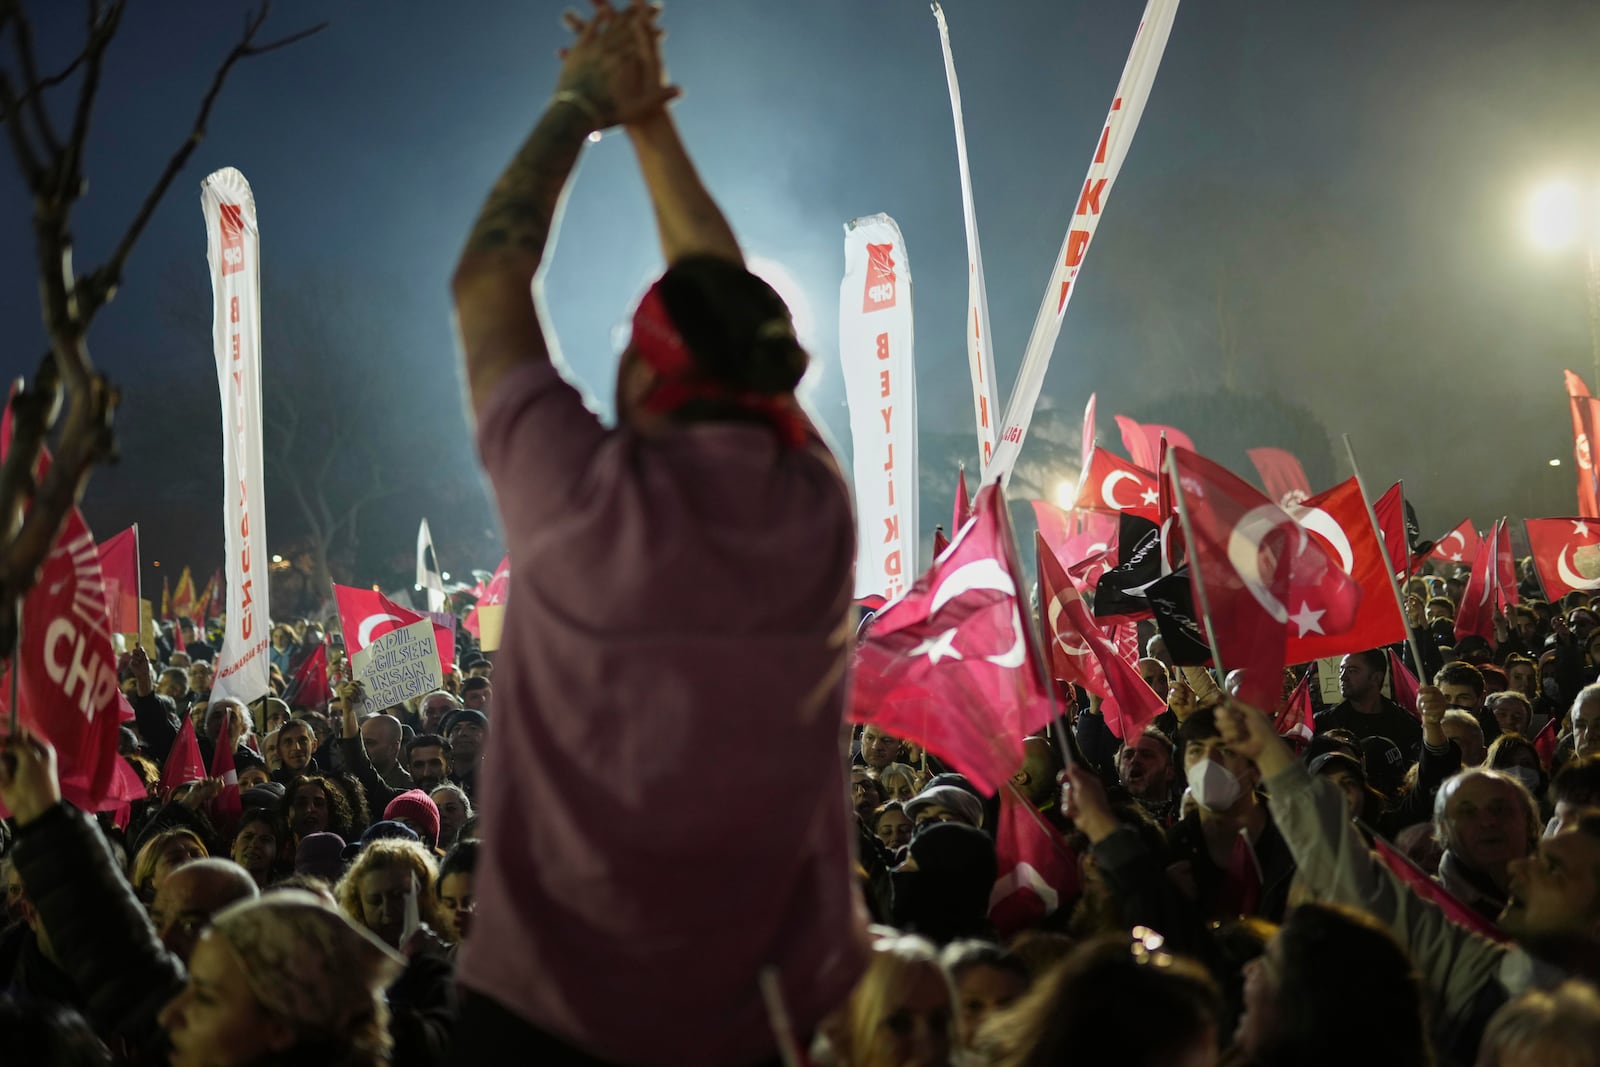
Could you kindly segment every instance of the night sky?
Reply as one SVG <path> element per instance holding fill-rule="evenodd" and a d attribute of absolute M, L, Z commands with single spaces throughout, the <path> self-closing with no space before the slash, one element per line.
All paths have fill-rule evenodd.
<path fill-rule="evenodd" d="M 1056 351 L 1042 402 L 1075 412 L 1098 390 L 1102 423 L 1219 380 L 1308 406 L 1332 437 L 1351 432 L 1371 484 L 1403 477 L 1429 534 L 1474 518 L 1570 513 L 1575 505 L 1562 367 L 1594 377 L 1579 255 L 1538 252 L 1522 234 L 1522 203 L 1537 180 L 1563 172 L 1600 186 L 1600 4 L 1578 0 L 1346 0 L 1340 3 L 1184 0 L 1140 130 L 1101 222 Z M 309 456 L 341 426 L 378 453 L 393 494 L 364 511 L 354 580 L 387 582 L 408 570 L 419 516 L 429 517 L 445 569 L 492 568 L 500 553 L 491 510 L 474 462 L 449 321 L 446 278 L 481 200 L 553 91 L 562 4 L 535 0 L 462 0 L 458 3 L 280 0 L 266 35 L 332 20 L 320 37 L 237 67 L 203 143 L 134 254 L 125 287 L 91 334 L 93 358 L 123 386 L 121 465 L 95 473 L 84 507 L 98 537 L 140 521 L 147 591 L 185 562 L 203 576 L 222 561 L 220 429 L 198 183 L 213 168 L 236 165 L 253 184 L 262 232 L 265 389 L 295 399 Z M 950 111 L 934 20 L 923 0 L 679 0 L 664 12 L 670 74 L 687 92 L 675 110 L 692 153 L 751 256 L 781 264 L 803 295 L 800 324 L 820 363 L 808 396 L 844 449 L 850 440 L 837 364 L 837 301 L 845 221 L 883 210 L 904 232 L 915 289 L 922 433 L 972 433 L 962 329 L 966 263 Z M 961 79 L 1003 405 L 1143 5 L 1135 0 L 950 0 L 946 6 Z M 89 155 L 90 194 L 76 216 L 80 267 L 98 263 L 183 135 L 215 65 L 235 40 L 246 7 L 229 0 L 134 3 L 111 50 Z M 624 137 L 587 148 L 545 284 L 564 357 L 602 404 L 610 398 L 615 327 L 660 263 L 645 196 Z M 0 164 L 0 371 L 30 373 L 42 348 L 26 197 L 11 166 Z M 81 4 L 31 0 L 48 69 L 77 49 Z M 268 549 L 285 550 L 305 529 L 288 485 L 268 474 Z M 329 475 L 337 498 L 370 484 L 371 468 L 353 447 Z M 1178 422 L 1206 449 L 1208 412 Z"/>

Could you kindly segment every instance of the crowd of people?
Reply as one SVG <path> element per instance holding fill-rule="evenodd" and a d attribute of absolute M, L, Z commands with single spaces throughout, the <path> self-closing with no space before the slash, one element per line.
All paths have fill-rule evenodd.
<path fill-rule="evenodd" d="M 63 803 L 55 749 L 24 729 L 0 746 L 6 925 L 0 932 L 0 1057 L 24 1065 L 479 1065 L 502 1062 L 729 1067 L 1044 1067 L 1048 1065 L 1576 1067 L 1600 1063 L 1600 598 L 1544 599 L 1532 581 L 1489 639 L 1455 636 L 1463 573 L 1431 563 L 1405 583 L 1409 643 L 1285 670 L 1285 696 L 1313 670 L 1314 732 L 1279 734 L 1277 709 L 1246 707 L 1211 670 L 1175 664 L 1149 622 L 1136 668 L 1167 708 L 1134 736 L 1118 737 L 1092 694 L 1063 684 L 1063 713 L 1023 751 L 1006 791 L 1049 834 L 1058 874 L 1025 879 L 1039 906 L 1026 923 L 999 912 L 1001 797 L 882 725 L 845 726 L 852 643 L 863 613 L 851 603 L 854 521 L 839 467 L 792 395 L 806 364 L 782 300 L 751 273 L 672 125 L 655 7 L 597 2 L 590 18 L 572 17 L 557 93 L 487 200 L 452 278 L 465 375 L 513 566 L 502 645 L 487 651 L 462 627 L 444 688 L 388 708 L 373 707 L 339 651 L 337 620 L 283 619 L 272 628 L 271 695 L 248 705 L 210 693 L 217 628 L 183 620 L 118 667 L 133 714 L 120 749 L 150 794 L 123 811 L 89 814 Z M 531 297 L 569 176 L 591 133 L 625 128 L 653 202 L 668 270 L 641 300 L 618 375 L 617 426 L 603 427 L 559 373 Z M 168 770 L 189 720 L 206 768 L 231 750 L 238 783 Z M 310 656 L 328 657 L 330 693 L 291 683 Z M 1396 673 L 1402 664 L 1422 679 L 1413 702 Z M 1338 701 L 1322 700 L 1322 672 L 1336 672 Z"/>

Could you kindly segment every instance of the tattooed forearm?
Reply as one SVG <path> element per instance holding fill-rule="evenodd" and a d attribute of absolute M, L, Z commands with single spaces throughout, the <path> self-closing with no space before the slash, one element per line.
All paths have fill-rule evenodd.
<path fill-rule="evenodd" d="M 476 221 L 463 255 L 507 253 L 529 256 L 535 268 L 545 249 L 563 191 L 590 128 L 588 117 L 576 106 L 559 102 L 550 107 L 494 187 Z"/>

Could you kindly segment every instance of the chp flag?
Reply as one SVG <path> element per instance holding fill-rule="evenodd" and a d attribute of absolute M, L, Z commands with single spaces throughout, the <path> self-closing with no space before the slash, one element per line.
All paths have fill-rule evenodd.
<path fill-rule="evenodd" d="M 1528 519 L 1525 523 L 1532 559 L 1548 600 L 1553 602 L 1572 592 L 1592 592 L 1600 588 L 1600 518 L 1560 518 Z"/>
<path fill-rule="evenodd" d="M 399 606 L 375 590 L 333 585 L 346 647 L 356 679 L 366 685 L 368 706 L 377 711 L 442 688 L 444 673 L 432 619 Z"/>
<path fill-rule="evenodd" d="M 213 337 L 222 413 L 226 566 L 226 623 L 215 659 L 212 699 L 234 698 L 246 704 L 269 692 L 269 620 L 262 439 L 259 234 L 252 190 L 242 174 L 232 167 L 208 174 L 201 187 L 214 299 Z"/>
<path fill-rule="evenodd" d="M 1001 432 L 993 460 L 984 469 L 984 481 L 1008 481 L 1028 429 L 1079 273 L 1106 203 L 1136 133 L 1165 50 L 1178 7 L 1178 0 L 1148 0 L 1138 27 L 1062 245 L 1055 262 L 1025 350 L 1023 363 L 1001 424 Z"/>
<path fill-rule="evenodd" d="M 840 359 L 850 417 L 857 524 L 856 599 L 876 594 L 891 602 L 904 593 L 916 571 L 916 551 L 919 538 L 916 388 L 913 351 L 912 286 L 904 243 L 898 225 L 886 214 L 854 218 L 845 228 L 845 268 L 840 301 Z"/>

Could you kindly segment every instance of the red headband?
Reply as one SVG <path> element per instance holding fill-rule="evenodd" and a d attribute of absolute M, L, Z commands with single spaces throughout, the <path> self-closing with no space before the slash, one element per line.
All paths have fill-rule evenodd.
<path fill-rule="evenodd" d="M 807 424 L 789 395 L 772 395 L 737 391 L 702 374 L 691 352 L 669 316 L 657 283 L 646 292 L 634 314 L 632 326 L 632 344 L 642 361 L 658 373 L 661 380 L 643 402 L 644 409 L 655 413 L 669 414 L 696 400 L 706 400 L 734 405 L 759 416 L 774 428 L 783 442 L 790 447 L 802 446 L 808 437 Z"/>

